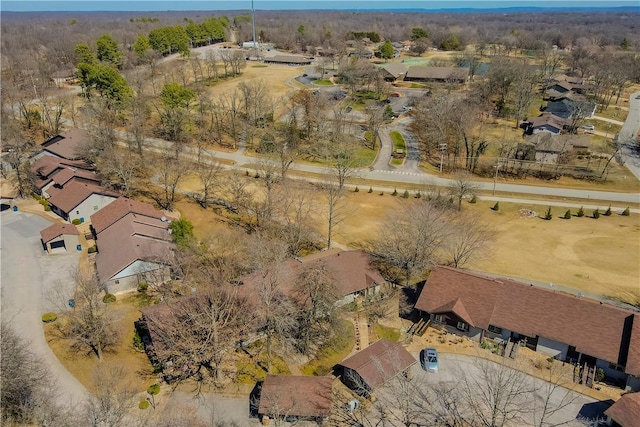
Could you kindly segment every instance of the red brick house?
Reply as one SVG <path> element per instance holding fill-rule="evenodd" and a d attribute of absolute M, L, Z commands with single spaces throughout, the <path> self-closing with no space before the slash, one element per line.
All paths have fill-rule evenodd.
<path fill-rule="evenodd" d="M 432 324 L 475 340 L 494 339 L 523 341 L 527 347 L 544 353 L 559 360 L 602 368 L 608 377 L 626 381 L 627 388 L 640 389 L 640 312 L 624 309 L 599 301 L 525 283 L 506 278 L 495 278 L 447 267 L 436 267 L 432 271 L 415 305 Z"/>

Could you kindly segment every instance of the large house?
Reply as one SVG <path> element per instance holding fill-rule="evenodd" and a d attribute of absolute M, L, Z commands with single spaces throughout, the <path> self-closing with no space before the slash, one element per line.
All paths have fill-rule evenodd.
<path fill-rule="evenodd" d="M 77 219 L 83 222 L 88 221 L 91 215 L 113 202 L 118 198 L 118 194 L 105 189 L 93 182 L 84 182 L 81 180 L 72 180 L 62 187 L 58 186 L 49 186 L 46 193 L 50 196 L 48 200 L 52 211 L 64 219 L 70 222 Z"/>
<path fill-rule="evenodd" d="M 436 267 L 432 271 L 415 305 L 432 324 L 481 342 L 485 339 L 494 339 L 520 341 L 530 348 L 563 361 L 602 368 L 607 376 L 626 381 L 627 388 L 640 389 L 640 313 L 591 299 L 540 287 L 506 278 L 495 278 L 447 267 Z"/>
<path fill-rule="evenodd" d="M 99 179 L 93 167 L 84 161 L 80 160 L 68 160 L 53 156 L 44 155 L 31 164 L 30 168 L 34 181 L 34 188 L 37 193 L 42 195 L 47 198 L 50 197 L 46 192 L 48 188 L 54 185 L 63 186 L 71 180 L 77 180 L 85 182 L 93 182 L 99 184 Z"/>
<path fill-rule="evenodd" d="M 121 198 L 91 217 L 98 252 L 95 259 L 98 279 L 103 287 L 110 293 L 126 292 L 137 289 L 139 283 L 159 284 L 170 280 L 174 249 L 169 228 L 169 221 L 163 211 L 155 210 L 150 206 L 141 207 L 140 202 L 133 202 L 125 198 Z"/>
<path fill-rule="evenodd" d="M 258 415 L 261 417 L 282 418 L 312 419 L 321 421 L 331 416 L 332 398 L 332 381 L 331 377 L 309 376 L 268 375 L 262 385 L 259 400 Z"/>
<path fill-rule="evenodd" d="M 381 339 L 338 364 L 337 370 L 344 384 L 360 395 L 369 395 L 379 387 L 397 376 L 406 372 L 417 361 L 400 343 Z"/>
<path fill-rule="evenodd" d="M 404 77 L 404 81 L 430 82 L 451 83 L 449 82 L 464 83 L 469 79 L 469 68 L 463 67 L 434 67 L 428 66 L 416 65 L 409 67 Z"/>
<path fill-rule="evenodd" d="M 263 61 L 265 63 L 271 64 L 294 65 L 308 65 L 313 61 L 307 57 L 299 55 L 286 55 L 280 54 L 282 55 L 276 55 L 269 57 L 265 57 Z"/>
<path fill-rule="evenodd" d="M 35 158 L 37 159 L 45 155 L 52 156 L 68 160 L 78 160 L 82 158 L 81 153 L 84 147 L 88 145 L 90 138 L 87 132 L 81 129 L 73 128 L 54 136 L 41 144 L 42 150 Z"/>
<path fill-rule="evenodd" d="M 551 113 L 546 112 L 531 120 L 527 124 L 526 133 L 531 134 L 535 134 L 541 132 L 547 132 L 555 134 L 560 134 L 567 124 L 566 120 Z"/>
<path fill-rule="evenodd" d="M 241 285 L 239 290 L 249 298 L 257 296 L 263 280 L 277 280 L 280 287 L 285 293 L 291 295 L 295 294 L 294 286 L 298 277 L 306 270 L 315 269 L 321 269 L 325 271 L 335 287 L 338 300 L 335 305 L 342 305 L 352 302 L 358 296 L 368 296 L 377 294 L 382 288 L 386 282 L 378 270 L 371 266 L 368 254 L 362 251 L 352 251 L 330 250 L 299 259 L 289 259 L 281 263 L 266 274 L 261 270 L 234 280 L 234 283 Z"/>
<path fill-rule="evenodd" d="M 407 72 L 409 68 L 404 64 L 400 62 L 394 62 L 381 67 L 383 78 L 388 81 L 402 80 Z"/>

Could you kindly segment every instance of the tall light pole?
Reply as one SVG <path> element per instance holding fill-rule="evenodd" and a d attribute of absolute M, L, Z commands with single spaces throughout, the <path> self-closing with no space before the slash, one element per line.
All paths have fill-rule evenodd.
<path fill-rule="evenodd" d="M 255 22 L 255 17 L 254 0 L 252 0 L 251 4 L 252 10 L 252 30 L 253 44 L 254 52 L 257 48 L 256 41 Z"/>

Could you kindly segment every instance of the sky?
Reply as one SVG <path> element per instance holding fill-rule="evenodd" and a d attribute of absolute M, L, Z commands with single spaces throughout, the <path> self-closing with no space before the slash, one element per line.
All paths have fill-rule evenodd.
<path fill-rule="evenodd" d="M 389 1 L 355 0 L 326 0 L 322 1 L 306 0 L 254 0 L 254 6 L 256 10 L 309 10 L 314 9 L 341 10 L 406 9 L 479 8 L 532 7 L 587 7 L 591 8 L 632 6 L 640 9 L 640 3 L 636 0 L 602 0 L 596 1 L 570 0 L 467 0 L 429 1 L 393 0 Z M 251 8 L 251 0 L 224 0 L 220 1 L 188 0 L 161 1 L 153 0 L 104 1 L 100 0 L 17 0 L 9 1 L 1 0 L 0 5 L 0 10 L 5 11 L 156 11 L 179 10 L 245 10 Z"/>

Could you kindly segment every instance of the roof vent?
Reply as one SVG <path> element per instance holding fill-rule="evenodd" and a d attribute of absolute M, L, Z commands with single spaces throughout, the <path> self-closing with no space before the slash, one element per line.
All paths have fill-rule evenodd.
<path fill-rule="evenodd" d="M 577 296 L 581 298 L 582 297 L 585 295 L 581 292 L 578 292 Z"/>
<path fill-rule="evenodd" d="M 166 222 L 167 220 L 166 216 L 162 216 L 161 219 L 162 222 Z"/>

